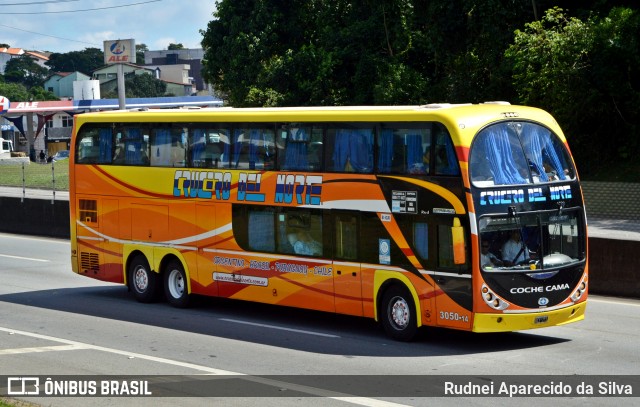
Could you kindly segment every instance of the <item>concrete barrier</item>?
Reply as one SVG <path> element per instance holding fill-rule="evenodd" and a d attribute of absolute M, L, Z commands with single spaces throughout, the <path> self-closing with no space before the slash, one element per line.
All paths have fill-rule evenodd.
<path fill-rule="evenodd" d="M 51 200 L 37 199 L 24 199 L 23 202 L 20 198 L 12 197 L 0 197 L 0 231 L 10 233 L 28 234 L 51 237 L 66 238 L 70 238 L 69 221 L 69 201 L 65 200 L 55 200 L 52 204 Z"/>
<path fill-rule="evenodd" d="M 640 298 L 640 280 L 638 279 L 637 264 L 640 259 L 640 241 L 632 241 L 600 238 L 590 237 L 589 242 L 589 286 L 590 292 L 597 294 L 636 298 Z"/>
<path fill-rule="evenodd" d="M 589 292 L 597 294 L 636 298 L 640 298 L 640 281 L 637 277 L 636 269 L 640 251 L 640 241 L 609 239 L 598 237 L 589 237 L 589 243 L 590 265 L 589 264 L 590 275 Z M 0 232 L 36 235 L 63 238 L 69 238 L 69 200 L 55 200 L 53 204 L 48 199 L 25 199 L 22 203 L 20 198 L 12 197 L 0 197 Z"/>

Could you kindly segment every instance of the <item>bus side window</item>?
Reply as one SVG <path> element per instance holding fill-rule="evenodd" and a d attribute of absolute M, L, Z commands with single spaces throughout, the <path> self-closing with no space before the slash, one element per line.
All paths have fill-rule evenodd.
<path fill-rule="evenodd" d="M 151 166 L 171 166 L 171 131 L 167 128 L 159 128 L 152 132 L 150 140 L 151 148 L 151 152 L 150 162 Z"/>
<path fill-rule="evenodd" d="M 281 125 L 277 132 L 277 137 L 274 141 L 278 149 L 278 166 L 280 170 L 287 171 L 319 171 L 322 169 L 323 157 L 323 129 L 305 124 L 290 123 Z"/>
<path fill-rule="evenodd" d="M 247 224 L 248 248 L 250 250 L 261 252 L 274 252 L 276 246 L 275 225 L 274 221 L 275 217 L 274 209 L 270 208 L 251 207 L 248 212 L 248 220 Z"/>
<path fill-rule="evenodd" d="M 182 141 L 182 129 L 172 128 L 158 128 L 152 130 L 150 138 L 150 166 L 173 167 L 185 167 L 186 150 Z"/>
<path fill-rule="evenodd" d="M 371 173 L 373 170 L 373 149 L 374 143 L 373 134 L 373 130 L 369 128 L 357 128 L 353 129 L 339 128 L 327 131 L 327 139 L 328 143 L 326 161 L 326 167 L 328 171 L 338 172 L 361 173 Z"/>
<path fill-rule="evenodd" d="M 282 234 L 286 236 L 286 241 L 285 246 L 288 253 L 292 252 L 299 255 L 316 256 L 322 256 L 324 251 L 323 249 L 322 214 L 317 211 L 302 210 L 295 208 L 285 208 L 286 218 L 286 232 Z"/>
<path fill-rule="evenodd" d="M 412 233 L 413 246 L 415 247 L 416 253 L 420 259 L 429 260 L 429 252 L 428 248 L 429 242 L 428 236 L 429 228 L 427 223 L 421 222 L 417 222 L 413 224 L 413 235 Z"/>
<path fill-rule="evenodd" d="M 96 163 L 101 164 L 110 164 L 111 162 L 113 140 L 110 128 L 97 128 L 87 126 L 80 131 L 77 138 L 76 151 L 76 163 L 92 164 Z"/>
<path fill-rule="evenodd" d="M 113 144 L 113 134 L 112 129 L 108 128 L 100 128 L 99 131 L 98 139 L 99 147 L 99 163 L 104 164 L 109 164 L 112 162 Z"/>
<path fill-rule="evenodd" d="M 125 150 L 124 135 L 121 128 L 115 131 L 114 139 L 115 145 L 113 158 L 112 162 L 116 165 L 123 165 L 125 162 Z"/>
<path fill-rule="evenodd" d="M 387 128 L 382 128 L 378 136 L 378 158 L 377 160 L 378 172 L 383 173 L 420 174 L 428 174 L 430 170 L 431 142 L 431 124 L 423 127 L 409 128 L 391 126 Z"/>
<path fill-rule="evenodd" d="M 275 165 L 275 150 L 274 133 L 272 129 L 264 128 L 239 128 L 234 130 L 233 147 L 232 168 L 256 170 L 263 170 L 272 169 Z"/>
<path fill-rule="evenodd" d="M 439 127 L 438 133 L 435 139 L 436 140 L 435 151 L 435 175 L 460 175 L 460 171 L 458 162 L 453 144 L 449 135 L 443 128 Z M 433 130 L 437 130 L 435 126 Z"/>
<path fill-rule="evenodd" d="M 124 144 L 124 164 L 142 166 L 149 164 L 149 146 L 145 139 L 142 129 L 131 127 L 125 129 L 125 136 L 123 140 Z"/>

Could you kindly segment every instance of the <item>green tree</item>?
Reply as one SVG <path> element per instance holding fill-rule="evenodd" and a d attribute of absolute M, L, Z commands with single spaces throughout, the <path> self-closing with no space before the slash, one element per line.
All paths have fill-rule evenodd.
<path fill-rule="evenodd" d="M 4 83 L 0 82 L 0 95 L 7 97 L 11 101 L 25 101 L 29 100 L 29 93 L 26 87 L 19 83 Z"/>
<path fill-rule="evenodd" d="M 209 23 L 202 42 L 205 52 L 204 75 L 234 106 L 261 105 L 294 105 L 372 103 L 378 93 L 381 98 L 389 98 L 388 93 L 375 91 L 376 83 L 394 69 L 387 67 L 397 65 L 395 78 L 405 79 L 412 69 L 402 66 L 402 58 L 411 40 L 409 24 L 404 15 L 412 10 L 406 1 L 369 1 L 358 3 L 342 0 L 327 2 L 296 0 L 262 0 L 220 1 L 214 20 Z"/>
<path fill-rule="evenodd" d="M 0 82 L 0 94 L 6 97 L 11 101 L 15 101 L 15 102 L 32 100 L 36 101 L 57 100 L 59 99 L 52 93 L 43 89 L 42 87 L 33 87 L 28 89 L 23 85 L 19 83 L 6 83 Z"/>
<path fill-rule="evenodd" d="M 184 49 L 184 45 L 181 43 L 170 43 L 168 47 L 168 50 L 177 50 Z"/>
<path fill-rule="evenodd" d="M 134 75 L 128 76 L 125 80 L 125 92 L 127 97 L 135 97 L 139 98 L 148 97 L 160 97 L 165 95 L 167 87 L 165 83 L 155 78 L 150 74 L 141 74 L 139 75 Z"/>
<path fill-rule="evenodd" d="M 141 65 L 143 65 L 145 60 L 144 53 L 149 50 L 147 45 L 143 43 L 135 45 L 136 49 L 136 64 Z"/>
<path fill-rule="evenodd" d="M 524 31 L 516 31 L 514 43 L 506 50 L 506 55 L 513 63 L 513 80 L 522 103 L 541 107 L 551 112 L 556 117 L 566 133 L 570 135 L 572 148 L 584 173 L 594 172 L 609 161 L 634 157 L 638 152 L 638 104 L 640 100 L 640 88 L 638 81 L 640 21 L 637 11 L 616 8 L 605 18 L 592 17 L 585 21 L 568 17 L 558 7 L 547 11 L 541 20 L 527 24 Z"/>
<path fill-rule="evenodd" d="M 89 47 L 81 51 L 73 51 L 66 53 L 52 53 L 49 57 L 49 61 L 45 63 L 53 72 L 75 72 L 77 71 L 89 76 L 98 68 L 104 66 L 104 52 L 97 48 L 93 48 Z"/>
<path fill-rule="evenodd" d="M 30 99 L 38 101 L 55 101 L 60 99 L 52 93 L 53 92 L 48 91 L 41 87 L 33 87 L 29 89 Z"/>
<path fill-rule="evenodd" d="M 204 73 L 206 79 L 235 106 L 260 105 L 406 104 L 433 101 L 464 101 L 508 99 L 514 95 L 504 64 L 504 46 L 512 37 L 513 30 L 532 18 L 533 11 L 529 3 L 495 0 L 425 1 L 413 0 L 336 0 L 331 2 L 295 0 L 224 0 L 218 3 L 217 10 L 203 35 L 202 45 L 205 50 Z"/>
<path fill-rule="evenodd" d="M 18 57 L 10 59 L 6 64 L 4 77 L 7 82 L 20 83 L 29 88 L 36 86 L 42 86 L 48 74 L 48 69 L 38 65 L 29 55 L 22 55 Z"/>

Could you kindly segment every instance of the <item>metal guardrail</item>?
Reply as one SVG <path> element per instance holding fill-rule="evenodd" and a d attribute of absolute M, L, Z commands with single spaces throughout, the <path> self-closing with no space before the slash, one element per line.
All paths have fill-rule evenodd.
<path fill-rule="evenodd" d="M 23 201 L 26 198 L 51 198 L 52 202 L 56 200 L 56 195 L 62 195 L 62 199 L 68 199 L 69 177 L 69 169 L 68 160 L 48 163 L 31 162 L 27 160 L 4 159 L 0 161 L 0 194 L 15 196 L 20 190 L 20 195 Z"/>

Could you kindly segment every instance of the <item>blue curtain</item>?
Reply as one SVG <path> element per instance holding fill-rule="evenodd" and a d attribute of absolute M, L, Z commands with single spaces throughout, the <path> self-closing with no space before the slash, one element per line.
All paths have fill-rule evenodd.
<path fill-rule="evenodd" d="M 549 180 L 543 164 L 543 156 L 556 172 L 559 179 L 564 180 L 566 179 L 563 166 L 554 145 L 550 131 L 537 125 L 525 124 L 523 127 L 523 134 L 525 149 L 526 153 L 533 165 L 540 175 L 540 180 L 544 182 Z"/>
<path fill-rule="evenodd" d="M 356 172 L 363 173 L 371 172 L 373 169 L 373 135 L 370 130 L 362 129 L 357 130 L 352 130 L 349 145 L 349 156 L 351 165 Z"/>
<path fill-rule="evenodd" d="M 250 132 L 249 158 L 249 169 L 255 170 L 258 158 L 257 153 L 259 140 L 260 142 L 261 131 L 253 128 Z"/>
<path fill-rule="evenodd" d="M 447 155 L 447 167 L 444 169 L 443 174 L 452 175 L 459 175 L 459 169 L 455 152 L 453 145 L 450 139 L 446 140 L 445 147 Z"/>
<path fill-rule="evenodd" d="M 506 128 L 502 126 L 494 126 L 488 130 L 484 138 L 486 157 L 489 164 L 496 185 L 519 184 L 526 183 L 525 179 L 520 175 L 514 162 L 509 139 L 509 135 Z"/>
<path fill-rule="evenodd" d="M 337 130 L 334 145 L 334 150 L 332 158 L 333 159 L 334 167 L 332 170 L 337 171 L 344 171 L 349 157 L 349 142 L 350 130 L 339 129 L 341 130 Z"/>
<path fill-rule="evenodd" d="M 539 126 L 532 126 L 525 124 L 523 130 L 525 142 L 523 143 L 525 147 L 525 152 L 531 163 L 539 175 L 541 181 L 546 182 L 549 180 L 543 165 L 541 133 L 540 135 Z"/>
<path fill-rule="evenodd" d="M 283 170 L 308 170 L 307 145 L 308 135 L 304 129 L 299 129 L 294 133 L 292 133 L 287 141 L 285 152 L 285 161 Z"/>
<path fill-rule="evenodd" d="M 406 134 L 407 156 L 407 166 L 406 170 L 410 173 L 424 173 L 425 169 L 423 161 L 422 138 L 421 134 Z"/>
<path fill-rule="evenodd" d="M 355 172 L 371 172 L 373 169 L 373 133 L 367 129 L 352 130 L 344 129 L 340 129 L 336 131 L 333 155 L 334 168 L 331 170 L 338 171 L 345 171 L 348 161 Z"/>
<path fill-rule="evenodd" d="M 383 129 L 381 133 L 380 140 L 379 152 L 378 161 L 378 171 L 381 173 L 390 173 L 391 171 L 393 156 L 394 141 L 394 137 L 393 130 L 389 129 Z"/>
<path fill-rule="evenodd" d="M 142 134 L 140 129 L 134 128 L 128 129 L 128 135 L 125 141 L 125 163 L 132 165 L 139 165 L 143 163 L 142 156 Z"/>
<path fill-rule="evenodd" d="M 243 129 L 235 129 L 233 137 L 233 158 L 232 163 L 234 168 L 237 168 L 238 166 L 239 161 L 242 148 L 242 142 L 240 141 L 240 137 L 243 133 Z"/>
<path fill-rule="evenodd" d="M 414 223 L 414 229 L 413 242 L 418 256 L 422 259 L 428 259 L 429 255 L 428 250 L 428 223 Z"/>
<path fill-rule="evenodd" d="M 194 129 L 191 147 L 191 160 L 192 166 L 194 166 L 194 162 L 204 160 L 205 142 L 205 130 L 201 129 Z"/>
<path fill-rule="evenodd" d="M 155 135 L 154 144 L 152 147 L 152 153 L 154 156 L 153 164 L 159 166 L 166 166 L 170 165 L 171 145 L 171 133 L 169 129 L 158 129 Z"/>
<path fill-rule="evenodd" d="M 222 129 L 218 132 L 224 136 L 220 138 L 220 143 L 222 143 L 222 156 L 220 160 L 220 165 L 224 168 L 228 168 L 231 157 L 231 141 L 229 135 L 229 131 Z M 234 157 L 235 160 L 235 154 Z M 239 152 L 238 155 L 239 157 Z"/>
<path fill-rule="evenodd" d="M 99 131 L 99 162 L 104 164 L 111 163 L 112 157 L 112 151 L 113 140 L 112 133 L 111 129 L 105 128 L 101 128 Z"/>
<path fill-rule="evenodd" d="M 553 142 L 552 137 L 550 132 L 545 130 L 542 137 L 544 138 L 543 144 L 545 155 L 548 159 L 555 170 L 559 179 L 563 180 L 567 179 L 564 171 L 564 167 L 561 162 L 556 149 Z"/>

